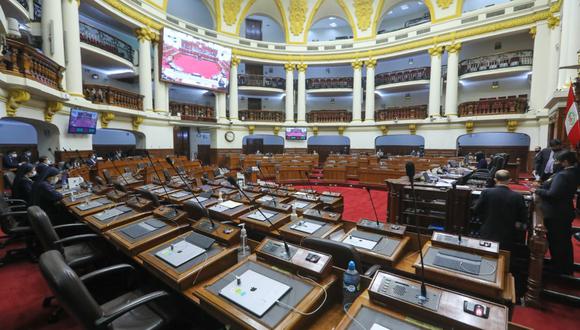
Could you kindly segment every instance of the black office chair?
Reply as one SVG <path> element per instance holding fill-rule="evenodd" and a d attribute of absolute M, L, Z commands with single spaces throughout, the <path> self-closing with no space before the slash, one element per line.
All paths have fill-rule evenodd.
<path fill-rule="evenodd" d="M 8 250 L 0 261 L 0 267 L 11 261 L 14 261 L 24 257 L 28 258 L 33 261 L 37 259 L 37 254 L 34 249 L 35 245 L 34 233 L 28 223 L 27 219 L 26 202 L 22 200 L 10 200 L 0 196 L 0 227 L 5 235 L 0 237 L 0 249 L 4 248 L 10 244 L 18 242 L 25 242 L 25 247 Z"/>
<path fill-rule="evenodd" d="M 342 269 L 347 269 L 349 261 L 354 260 L 358 273 L 368 277 L 373 277 L 376 271 L 380 269 L 380 265 L 373 265 L 363 272 L 362 262 L 358 251 L 351 245 L 331 240 L 311 237 L 307 237 L 301 242 L 303 247 L 314 250 L 331 255 L 333 260 L 333 265 L 334 265 Z"/>
<path fill-rule="evenodd" d="M 3 175 L 4 185 L 4 189 L 12 191 L 15 178 L 15 173 L 12 171 L 5 171 Z"/>
<path fill-rule="evenodd" d="M 105 180 L 108 185 L 112 185 L 114 182 L 114 181 L 108 169 L 103 169 L 102 173 Z"/>
<path fill-rule="evenodd" d="M 62 307 L 71 315 L 80 322 L 84 329 L 111 329 L 118 330 L 141 329 L 160 329 L 168 327 L 175 317 L 174 306 L 169 304 L 163 305 L 161 299 L 170 295 L 164 291 L 156 291 L 147 293 L 139 289 L 128 292 L 100 305 L 88 289 L 87 285 L 106 276 L 116 279 L 126 279 L 123 273 L 134 271 L 133 267 L 127 264 L 117 265 L 98 270 L 80 277 L 70 268 L 60 254 L 56 251 L 48 251 L 41 255 L 39 263 L 40 270 L 44 278 Z M 110 281 L 103 281 L 103 286 L 109 287 Z"/>

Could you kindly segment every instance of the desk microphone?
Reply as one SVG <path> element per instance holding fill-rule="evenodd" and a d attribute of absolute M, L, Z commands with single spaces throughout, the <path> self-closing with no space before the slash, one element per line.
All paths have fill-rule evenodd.
<path fill-rule="evenodd" d="M 269 218 L 264 215 L 260 208 L 260 205 L 256 205 L 255 202 L 250 199 L 241 188 L 235 179 L 231 176 L 227 176 L 227 181 L 239 190 L 241 194 L 245 196 L 249 201 L 253 205 L 257 206 L 257 210 L 272 227 L 274 228 L 274 227 L 273 223 L 269 220 Z M 275 229 L 278 233 L 281 240 L 283 241 L 285 250 L 288 257 L 289 259 L 290 257 L 290 249 L 286 241 L 277 229 Z"/>
<path fill-rule="evenodd" d="M 415 225 L 417 226 L 416 230 L 418 242 L 419 247 L 418 248 L 420 257 L 421 267 L 421 293 L 418 298 L 420 304 L 426 303 L 427 299 L 427 293 L 425 284 L 424 265 L 423 255 L 422 250 L 422 246 L 420 234 L 419 224 L 417 218 L 417 202 L 415 189 L 414 185 L 415 167 L 414 163 L 411 161 L 407 161 L 405 165 L 406 174 L 408 177 L 411 184 L 412 195 L 413 203 L 413 213 Z"/>
<path fill-rule="evenodd" d="M 315 196 L 314 194 L 316 193 L 315 190 L 314 190 L 310 180 L 309 179 L 309 174 L 307 170 L 304 171 L 306 178 L 306 179 L 310 188 L 312 194 Z M 316 208 L 318 209 L 316 209 L 319 216 L 321 215 L 321 213 L 320 209 Z M 308 194 L 307 195 L 308 197 Z"/>
<path fill-rule="evenodd" d="M 124 176 L 120 171 L 116 165 L 112 158 L 109 159 L 109 160 L 113 166 L 113 167 L 120 175 L 120 176 L 124 182 L 126 186 L 128 186 L 130 185 L 126 178 Z M 138 196 L 136 194 L 135 198 L 136 197 L 138 203 L 141 204 L 141 202 Z"/>
<path fill-rule="evenodd" d="M 156 169 L 153 161 L 147 149 L 145 149 L 145 152 L 156 176 L 158 180 L 161 184 L 161 188 L 162 187 L 164 191 L 166 196 L 169 197 L 169 194 L 166 188 L 166 187 L 161 179 L 159 174 Z"/>
<path fill-rule="evenodd" d="M 268 188 L 270 194 L 274 194 L 272 201 L 275 207 L 276 205 L 277 207 L 277 202 L 276 198 L 277 196 L 275 193 L 277 193 L 277 192 L 280 187 L 280 185 L 279 185 L 274 189 L 274 193 L 273 193 L 272 192 L 270 188 Z M 265 178 L 265 177 L 261 169 L 261 162 L 262 161 L 258 160 L 256 161 L 256 165 L 259 171 L 263 178 Z"/>
<path fill-rule="evenodd" d="M 194 193 L 192 188 L 190 184 L 176 168 L 174 162 L 175 161 L 168 156 L 166 158 L 167 163 L 174 169 L 182 181 L 185 185 L 187 189 L 192 195 L 193 197 L 200 206 L 203 211 L 203 215 L 207 217 L 211 224 L 210 230 L 211 228 L 212 230 L 216 227 L 214 222 L 211 218 L 208 211 L 198 199 L 196 195 Z"/>
<path fill-rule="evenodd" d="M 366 190 L 372 206 L 376 220 L 376 227 L 379 228 L 380 228 L 380 224 L 378 216 L 374 202 L 372 196 L 368 187 L 366 187 L 365 190 Z"/>

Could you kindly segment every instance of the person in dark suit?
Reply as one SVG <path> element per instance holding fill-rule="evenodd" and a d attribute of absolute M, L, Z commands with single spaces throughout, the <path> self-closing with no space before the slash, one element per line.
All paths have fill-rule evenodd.
<path fill-rule="evenodd" d="M 32 154 L 31 150 L 26 150 L 21 154 L 20 158 L 20 162 L 23 163 L 32 163 Z"/>
<path fill-rule="evenodd" d="M 61 224 L 63 223 L 61 215 L 61 211 L 57 204 L 61 200 L 63 199 L 63 195 L 57 191 L 54 186 L 58 182 L 60 175 L 59 170 L 53 167 L 49 167 L 47 166 L 39 176 L 37 180 L 34 183 L 32 189 L 32 195 L 31 204 L 36 205 L 43 209 L 49 217 L 54 225 Z"/>
<path fill-rule="evenodd" d="M 555 159 L 555 155 L 562 150 L 562 145 L 561 141 L 557 139 L 550 140 L 550 147 L 541 150 L 534 158 L 534 175 L 539 176 L 541 181 L 545 181 L 552 175 L 557 172 L 554 169 Z"/>
<path fill-rule="evenodd" d="M 8 169 L 16 169 L 18 166 L 18 155 L 16 151 L 11 151 L 4 155 L 3 160 L 3 168 Z"/>
<path fill-rule="evenodd" d="M 15 178 L 13 184 L 12 196 L 16 199 L 20 199 L 30 203 L 31 199 L 32 186 L 33 186 L 34 181 L 31 179 L 37 174 L 33 165 L 28 163 L 24 163 L 19 166 L 17 170 Z"/>
<path fill-rule="evenodd" d="M 500 170 L 495 173 L 494 179 L 495 183 L 494 187 L 483 190 L 474 208 L 474 213 L 484 222 L 480 229 L 480 234 L 482 238 L 488 240 L 499 241 L 501 249 L 512 250 L 513 243 L 513 239 L 516 227 L 526 222 L 527 216 L 527 209 L 522 195 L 511 190 L 508 185 L 510 178 L 510 173 L 506 170 Z"/>
<path fill-rule="evenodd" d="M 488 168 L 488 164 L 486 158 L 485 159 L 485 155 L 482 151 L 478 151 L 480 152 L 477 152 L 475 156 L 476 156 L 477 165 L 476 166 L 477 169 L 486 169 Z"/>
<path fill-rule="evenodd" d="M 46 156 L 41 156 L 37 165 L 36 166 L 36 171 L 39 176 L 45 171 L 44 170 L 50 166 L 50 161 L 48 157 Z"/>
<path fill-rule="evenodd" d="M 576 191 L 578 182 L 576 165 L 578 164 L 576 155 L 572 151 L 566 150 L 556 155 L 556 159 L 563 169 L 554 175 L 543 184 L 541 188 L 537 189 L 535 193 L 541 198 L 541 207 L 544 217 L 544 224 L 547 230 L 547 237 L 553 266 L 552 270 L 558 273 L 567 274 L 572 274 L 573 268 L 573 252 L 571 240 L 572 232 L 572 222 L 575 217 L 575 212 L 573 201 Z"/>
<path fill-rule="evenodd" d="M 86 164 L 90 167 L 92 167 L 96 165 L 97 163 L 97 157 L 95 153 L 91 153 L 90 157 L 86 160 Z"/>

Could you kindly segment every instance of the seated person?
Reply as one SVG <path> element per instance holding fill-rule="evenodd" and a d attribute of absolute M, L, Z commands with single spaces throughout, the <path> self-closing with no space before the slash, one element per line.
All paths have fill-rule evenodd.
<path fill-rule="evenodd" d="M 488 168 L 488 164 L 484 153 L 480 151 L 476 153 L 476 159 L 477 163 L 476 168 L 479 169 L 486 169 Z"/>
<path fill-rule="evenodd" d="M 18 155 L 16 151 L 11 151 L 4 155 L 3 160 L 3 168 L 6 169 L 16 169 L 18 166 Z"/>
<path fill-rule="evenodd" d="M 40 158 L 39 156 L 39 161 L 37 165 L 36 166 L 36 171 L 38 175 L 41 175 L 44 170 L 51 165 L 51 162 L 48 156 L 41 156 Z"/>
<path fill-rule="evenodd" d="M 31 204 L 39 206 L 49 217 L 54 226 L 55 225 L 64 223 L 61 216 L 61 211 L 57 204 L 57 203 L 63 199 L 63 195 L 56 190 L 55 187 L 61 176 L 59 170 L 53 167 L 47 167 L 39 175 L 32 188 L 32 195 Z"/>
<path fill-rule="evenodd" d="M 494 187 L 483 190 L 473 209 L 474 213 L 482 220 L 483 224 L 480 229 L 481 238 L 499 242 L 501 249 L 511 250 L 513 245 L 513 239 L 516 227 L 526 222 L 527 218 L 527 209 L 522 195 L 511 190 L 508 186 L 510 179 L 510 173 L 506 170 L 500 170 L 495 173 L 494 179 L 495 183 Z"/>
<path fill-rule="evenodd" d="M 13 185 L 12 196 L 15 199 L 20 199 L 30 203 L 31 199 L 32 186 L 34 182 L 32 179 L 37 174 L 33 165 L 28 163 L 24 163 L 18 167 L 14 181 Z"/>

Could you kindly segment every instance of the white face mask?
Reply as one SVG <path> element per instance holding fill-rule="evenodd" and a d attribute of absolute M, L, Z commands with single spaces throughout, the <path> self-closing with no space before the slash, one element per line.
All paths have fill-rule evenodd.
<path fill-rule="evenodd" d="M 36 176 L 37 175 L 36 171 L 31 172 L 28 176 L 29 178 L 32 177 Z"/>
<path fill-rule="evenodd" d="M 59 179 L 58 177 L 53 177 L 50 181 L 50 183 L 54 185 L 54 184 L 58 183 Z"/>

